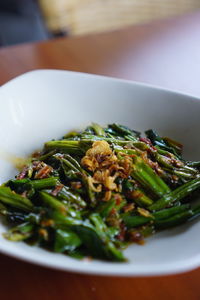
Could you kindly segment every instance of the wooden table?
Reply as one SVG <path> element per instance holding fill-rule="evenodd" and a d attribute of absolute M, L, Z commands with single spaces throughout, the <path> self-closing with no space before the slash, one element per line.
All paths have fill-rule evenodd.
<path fill-rule="evenodd" d="M 14 77 L 30 70 L 41 68 L 51 68 L 71 70 L 101 74 L 134 80 L 146 82 L 189 93 L 200 97 L 200 12 L 192 15 L 168 21 L 155 23 L 150 25 L 136 26 L 126 29 L 109 33 L 68 39 L 60 39 L 38 44 L 32 44 L 0 49 L 0 85 Z M 131 299 L 182 299 L 200 299 L 200 269 L 185 274 L 174 276 L 147 278 L 130 278 L 87 276 L 51 270 L 29 264 L 1 255 L 0 260 L 0 296 L 2 300 L 23 299 L 33 300 L 38 299 L 67 299 L 71 300 L 76 299 L 114 300 Z"/>

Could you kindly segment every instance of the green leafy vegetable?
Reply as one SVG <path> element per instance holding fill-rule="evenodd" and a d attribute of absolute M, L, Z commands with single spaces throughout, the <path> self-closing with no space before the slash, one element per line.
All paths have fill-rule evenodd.
<path fill-rule="evenodd" d="M 144 238 L 158 231 L 174 227 L 198 217 L 200 213 L 200 205 L 197 200 L 200 188 L 200 162 L 185 161 L 182 157 L 182 145 L 170 138 L 160 136 L 153 130 L 146 131 L 146 137 L 142 137 L 140 133 L 125 126 L 116 123 L 103 127 L 94 122 L 82 132 L 71 131 L 58 140 L 47 141 L 40 153 L 33 155 L 18 175 L 0 186 L 0 213 L 9 226 L 9 230 L 3 236 L 9 240 L 14 241 L 35 242 L 38 246 L 47 248 L 52 251 L 69 255 L 80 259 L 86 256 L 117 262 L 126 262 L 122 251 L 127 245 L 133 242 L 141 244 Z"/>

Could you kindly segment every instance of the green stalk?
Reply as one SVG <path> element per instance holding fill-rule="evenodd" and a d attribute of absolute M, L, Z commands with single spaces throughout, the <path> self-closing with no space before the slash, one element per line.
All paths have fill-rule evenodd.
<path fill-rule="evenodd" d="M 193 174 L 186 172 L 185 171 L 185 170 L 174 169 L 173 172 L 173 174 L 178 175 L 176 176 L 181 177 L 187 179 L 194 179 L 196 176 Z"/>
<path fill-rule="evenodd" d="M 50 214 L 50 216 L 53 220 L 55 223 L 56 227 L 65 229 L 67 228 L 71 228 L 71 226 L 83 225 L 83 221 L 74 217 L 68 216 L 67 216 L 63 214 L 58 210 L 52 210 Z"/>
<path fill-rule="evenodd" d="M 112 197 L 109 201 L 101 203 L 97 208 L 97 213 L 99 213 L 103 219 L 108 217 L 111 211 L 115 206 L 116 204 L 116 200 L 113 198 Z"/>
<path fill-rule="evenodd" d="M 165 195 L 160 199 L 150 206 L 149 205 L 149 209 L 153 211 L 160 210 L 164 208 L 173 204 L 173 203 L 178 201 L 184 198 L 197 189 L 200 188 L 200 178 L 196 178 L 198 179 L 195 179 L 186 183 L 179 187 L 175 190 Z"/>
<path fill-rule="evenodd" d="M 79 172 L 79 170 L 68 160 L 64 158 L 60 158 L 60 160 L 63 164 L 64 167 L 66 171 L 72 170 L 76 172 Z"/>
<path fill-rule="evenodd" d="M 68 154 L 64 154 L 64 158 L 68 160 L 79 172 L 82 172 L 83 170 L 81 166 L 77 160 L 70 155 Z"/>
<path fill-rule="evenodd" d="M 16 180 L 12 180 L 8 181 L 7 185 L 13 189 L 20 188 L 18 187 L 23 187 L 24 189 L 28 188 L 27 189 L 31 186 L 33 189 L 37 190 L 41 189 L 50 188 L 56 186 L 59 182 L 59 178 L 57 177 L 51 177 L 47 178 L 34 180 L 31 180 L 28 178 Z"/>
<path fill-rule="evenodd" d="M 182 153 L 183 145 L 174 140 L 171 139 L 167 137 L 163 138 L 163 141 L 170 147 L 174 149 L 177 154 L 178 152 L 178 155 L 181 155 Z"/>
<path fill-rule="evenodd" d="M 176 215 L 180 214 L 187 211 L 190 211 L 190 207 L 187 203 L 186 205 L 183 205 L 170 208 L 162 210 L 158 212 L 153 213 L 150 217 L 138 216 L 140 215 L 133 216 L 124 214 L 123 218 L 122 216 L 124 222 L 127 227 L 128 228 L 132 228 L 142 226 L 150 222 L 153 224 L 158 224 L 163 222 L 164 224 L 164 220 L 166 220 L 170 219 Z"/>
<path fill-rule="evenodd" d="M 101 202 L 99 206 L 97 207 L 96 212 L 104 219 L 106 219 L 109 215 L 113 208 L 114 208 L 116 212 L 119 212 L 122 207 L 127 204 L 126 200 L 123 199 L 119 204 L 116 204 L 116 200 L 113 198 L 112 197 L 109 201 L 105 202 Z"/>
<path fill-rule="evenodd" d="M 77 160 L 72 157 L 71 155 L 67 154 L 57 154 L 53 155 L 53 157 L 59 160 L 63 163 L 63 165 L 67 167 L 67 169 L 72 170 L 76 172 L 82 172 L 83 170 Z"/>
<path fill-rule="evenodd" d="M 133 170 L 131 173 L 132 177 L 136 180 L 142 185 L 145 190 L 149 190 L 152 193 L 157 197 L 161 197 L 166 194 L 170 192 L 170 189 L 160 177 L 153 171 L 151 167 L 146 164 L 145 163 L 140 157 L 135 157 L 134 159 L 133 166 Z"/>
<path fill-rule="evenodd" d="M 0 215 L 6 216 L 8 213 L 8 211 L 6 207 L 1 203 L 0 204 Z"/>
<path fill-rule="evenodd" d="M 177 206 L 165 209 L 164 209 L 160 211 L 155 212 L 152 214 L 156 220 L 168 219 L 169 218 L 177 214 L 181 213 L 190 209 L 190 205 L 189 204 L 185 204 L 183 205 Z"/>
<path fill-rule="evenodd" d="M 57 197 L 62 200 L 64 200 L 72 204 L 72 205 L 75 204 L 81 208 L 87 207 L 86 206 L 86 202 L 82 199 L 78 193 L 73 192 L 68 188 L 66 187 L 67 186 L 63 187 L 61 191 L 58 193 Z"/>
<path fill-rule="evenodd" d="M 154 130 L 150 129 L 150 130 L 145 131 L 146 136 L 150 139 L 154 146 L 158 147 L 164 150 L 174 154 L 177 158 L 178 156 L 178 154 L 174 147 L 170 146 L 167 144 L 166 143 Z"/>
<path fill-rule="evenodd" d="M 58 183 L 59 185 L 59 178 L 57 177 L 51 177 L 47 178 L 34 180 L 32 180 L 27 184 L 30 184 L 35 190 L 39 190 L 49 188 L 55 187 Z"/>
<path fill-rule="evenodd" d="M 110 124 L 107 126 L 113 130 L 113 131 L 117 133 L 117 135 L 121 136 L 123 137 L 129 135 L 127 136 L 132 136 L 132 139 L 133 137 L 136 141 L 139 139 L 137 139 L 140 134 L 139 132 L 129 129 L 127 126 L 120 125 L 122 124 L 112 123 L 114 124 Z"/>
<path fill-rule="evenodd" d="M 133 198 L 134 202 L 136 202 L 139 206 L 146 207 L 153 204 L 154 201 L 149 197 L 146 195 L 142 189 L 137 189 L 133 191 L 137 193 L 137 196 Z"/>
<path fill-rule="evenodd" d="M 67 208 L 66 207 L 63 203 L 53 196 L 45 192 L 41 192 L 39 193 L 40 197 L 41 201 L 42 199 L 43 204 L 51 208 L 56 211 L 61 212 L 59 213 L 65 214 L 67 212 Z"/>
<path fill-rule="evenodd" d="M 200 214 L 200 205 L 199 205 L 195 207 L 194 206 L 193 211 L 194 215 L 196 215 Z"/>
<path fill-rule="evenodd" d="M 58 212 L 53 212 L 52 217 L 55 222 L 56 227 L 60 228 L 64 230 L 69 228 L 75 232 L 79 237 L 83 244 L 88 250 L 89 254 L 99 258 L 109 259 L 115 261 L 124 261 L 123 255 L 115 246 L 109 239 L 105 231 L 107 228 L 105 224 L 102 220 L 99 215 L 93 214 L 89 217 L 94 225 L 93 226 L 89 220 L 83 221 L 79 220 L 66 216 L 64 216 Z"/>
<path fill-rule="evenodd" d="M 157 162 L 161 165 L 163 169 L 167 171 L 168 173 L 176 175 L 180 177 L 192 179 L 198 174 L 198 170 L 197 170 L 186 165 L 180 166 L 181 167 L 176 167 L 173 165 L 173 161 L 172 159 L 166 156 L 162 155 L 157 152 L 154 154 Z M 180 160 L 181 164 L 183 163 Z"/>
<path fill-rule="evenodd" d="M 20 241 L 25 240 L 31 237 L 33 233 L 34 228 L 34 224 L 32 224 L 27 222 L 22 224 L 21 224 L 15 227 L 14 227 L 7 232 L 2 235 L 7 239 L 11 241 Z"/>
<path fill-rule="evenodd" d="M 93 142 L 98 141 L 105 141 L 112 144 L 119 145 L 123 146 L 129 144 L 134 144 L 135 142 L 133 141 L 121 139 L 103 137 L 92 135 L 85 135 L 81 140 L 81 142 L 83 142 L 87 144 L 88 143 L 90 143 L 92 145 Z"/>
<path fill-rule="evenodd" d="M 117 154 L 118 154 L 118 158 L 120 157 L 120 153 L 126 154 L 129 155 L 139 155 L 140 153 L 135 149 L 124 149 L 117 146 L 117 148 L 114 144 L 114 149 Z"/>
<path fill-rule="evenodd" d="M 195 162 L 190 161 L 185 163 L 188 164 L 186 165 L 193 168 L 194 167 L 199 167 L 200 165 L 200 161 L 193 161 Z"/>
<path fill-rule="evenodd" d="M 33 209 L 33 205 L 29 199 L 13 192 L 9 187 L 5 187 L 1 186 L 0 189 L 0 202 L 1 202 L 6 205 L 12 206 L 12 207 L 26 211 L 30 211 Z"/>
<path fill-rule="evenodd" d="M 107 257 L 108 258 L 109 258 L 116 261 L 123 261 L 125 260 L 123 255 L 121 251 L 116 248 L 113 242 L 111 242 L 107 234 L 106 235 L 107 227 L 106 225 L 98 214 L 93 214 L 90 216 L 90 220 L 93 222 L 94 226 L 95 224 L 96 232 L 104 244 L 104 250 Z"/>
<path fill-rule="evenodd" d="M 164 229 L 176 226 L 186 222 L 188 220 L 194 215 L 192 210 L 190 209 L 175 215 L 166 219 L 162 220 L 156 220 L 156 218 L 154 223 L 156 229 Z"/>
<path fill-rule="evenodd" d="M 125 224 L 128 229 L 141 226 L 144 225 L 148 223 L 152 220 L 153 220 L 153 217 L 147 217 L 136 215 L 135 216 L 127 215 L 125 214 L 122 218 Z"/>
<path fill-rule="evenodd" d="M 56 152 L 57 151 L 53 150 L 40 156 L 36 158 L 33 158 L 33 161 L 36 160 L 44 161 L 55 154 Z"/>
<path fill-rule="evenodd" d="M 28 178 L 25 178 L 23 179 L 10 180 L 5 184 L 8 186 L 12 188 L 13 189 L 23 186 L 26 184 L 30 183 L 32 181 Z"/>
<path fill-rule="evenodd" d="M 48 150 L 58 150 L 63 152 L 66 153 L 78 155 L 82 155 L 90 148 L 92 143 L 91 143 L 90 139 L 89 141 L 87 140 L 83 142 L 84 141 L 66 140 L 58 140 L 56 141 L 50 141 L 45 143 L 45 149 Z"/>
<path fill-rule="evenodd" d="M 91 126 L 94 131 L 96 135 L 101 136 L 105 136 L 106 135 L 104 130 L 100 125 L 96 123 L 92 123 L 92 125 Z"/>

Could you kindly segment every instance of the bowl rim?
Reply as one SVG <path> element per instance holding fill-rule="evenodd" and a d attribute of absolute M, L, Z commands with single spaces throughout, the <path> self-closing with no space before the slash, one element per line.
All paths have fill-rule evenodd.
<path fill-rule="evenodd" d="M 0 86 L 0 90 L 8 86 L 14 82 L 22 79 L 35 73 L 63 73 L 76 75 L 90 78 L 93 77 L 110 81 L 117 81 L 123 83 L 142 87 L 152 89 L 163 92 L 167 92 L 171 94 L 182 96 L 185 96 L 191 99 L 191 100 L 195 100 L 200 101 L 200 96 L 194 95 L 190 93 L 184 92 L 182 92 L 177 89 L 172 89 L 163 87 L 159 85 L 149 83 L 145 83 L 145 82 L 127 79 L 123 79 L 123 78 L 105 75 L 101 75 L 93 73 L 83 72 L 70 70 L 60 69 L 46 69 L 40 68 L 38 69 L 30 70 L 12 78 Z"/>

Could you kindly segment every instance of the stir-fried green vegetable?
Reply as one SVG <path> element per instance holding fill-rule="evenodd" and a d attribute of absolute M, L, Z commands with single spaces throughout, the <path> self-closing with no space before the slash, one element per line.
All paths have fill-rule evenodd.
<path fill-rule="evenodd" d="M 36 243 L 41 246 L 53 251 L 67 254 L 73 257 L 83 257 L 87 256 L 114 261 L 126 261 L 121 250 L 132 242 L 141 243 L 145 237 L 159 230 L 179 225 L 200 215 L 200 205 L 194 204 L 200 188 L 200 162 L 187 162 L 182 157 L 182 145 L 172 139 L 160 136 L 153 130 L 146 131 L 146 137 L 141 137 L 140 133 L 119 124 L 111 124 L 104 128 L 97 124 L 92 124 L 81 132 L 69 132 L 61 139 L 46 142 L 41 152 L 33 155 L 30 163 L 23 168 L 16 178 L 8 181 L 0 187 L 0 213 L 7 221 L 11 228 L 3 236 L 12 241 L 25 241 L 32 244 Z"/>

